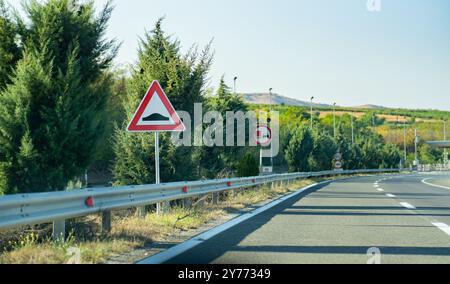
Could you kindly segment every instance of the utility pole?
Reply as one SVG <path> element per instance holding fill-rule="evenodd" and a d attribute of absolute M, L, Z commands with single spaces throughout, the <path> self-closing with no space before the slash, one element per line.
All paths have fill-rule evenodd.
<path fill-rule="evenodd" d="M 272 88 L 270 88 L 269 91 L 269 113 L 267 117 L 267 126 L 270 127 L 271 125 L 272 119 L 271 121 L 272 105 Z M 265 166 L 264 164 L 263 153 L 263 146 L 260 146 L 260 164 L 261 174 L 265 173 L 263 170 Z M 270 147 L 270 158 L 272 170 L 273 171 L 274 162 L 273 161 L 273 145 L 271 142 Z"/>
<path fill-rule="evenodd" d="M 271 118 L 272 112 L 272 92 L 273 88 L 271 88 L 269 89 L 270 105 L 269 113 L 270 119 L 270 124 L 272 121 L 272 116 Z M 271 162 L 272 172 L 273 170 L 274 165 L 273 160 L 273 143 L 271 143 L 270 146 L 271 158 L 270 156 Z M 269 125 L 270 128 L 273 125 Z"/>
<path fill-rule="evenodd" d="M 334 103 L 333 106 L 333 121 L 334 137 L 336 140 L 336 112 L 335 114 L 336 103 Z"/>
<path fill-rule="evenodd" d="M 355 141 L 353 140 L 355 140 L 354 137 L 354 128 L 353 117 L 352 112 L 350 116 L 351 118 L 351 133 L 352 143 L 353 145 Z"/>
<path fill-rule="evenodd" d="M 407 157 L 407 130 L 406 123 L 406 119 L 405 117 L 404 124 L 404 159 L 405 165 L 406 167 Z"/>
<path fill-rule="evenodd" d="M 419 137 L 417 135 L 417 129 L 415 129 L 415 142 L 414 140 L 415 144 L 415 159 L 414 164 L 415 166 L 419 166 L 418 154 L 417 149 L 418 151 L 418 147 Z"/>
<path fill-rule="evenodd" d="M 313 129 L 313 103 L 314 97 L 315 96 L 311 97 L 311 105 L 310 103 L 311 111 L 310 113 L 311 117 L 311 132 Z"/>
<path fill-rule="evenodd" d="M 444 164 L 448 165 L 448 159 L 447 148 L 444 148 Z M 444 134 L 444 141 L 447 141 L 446 128 L 446 122 L 445 118 L 443 122 L 444 124 L 444 130 L 443 128 Z"/>

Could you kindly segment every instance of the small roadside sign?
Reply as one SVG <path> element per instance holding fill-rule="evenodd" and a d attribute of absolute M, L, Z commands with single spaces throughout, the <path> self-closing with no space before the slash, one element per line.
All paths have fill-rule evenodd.
<path fill-rule="evenodd" d="M 338 152 L 337 152 L 334 157 L 334 166 L 335 170 L 341 170 L 343 167 L 343 157 L 342 153 Z"/>
<path fill-rule="evenodd" d="M 262 167 L 262 173 L 266 174 L 273 173 L 273 167 Z"/>
<path fill-rule="evenodd" d="M 259 146 L 269 146 L 272 140 L 272 131 L 268 126 L 262 125 L 264 126 L 259 126 L 256 131 L 256 140 Z"/>

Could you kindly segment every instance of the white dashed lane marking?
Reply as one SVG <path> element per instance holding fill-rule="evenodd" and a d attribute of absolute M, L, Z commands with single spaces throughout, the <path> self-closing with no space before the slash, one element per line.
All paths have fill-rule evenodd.
<path fill-rule="evenodd" d="M 450 236 L 450 226 L 444 223 L 434 222 L 432 224 L 438 228 L 442 231 L 446 233 L 446 234 Z"/>
<path fill-rule="evenodd" d="M 401 202 L 400 205 L 408 209 L 416 209 L 416 207 L 406 202 Z"/>

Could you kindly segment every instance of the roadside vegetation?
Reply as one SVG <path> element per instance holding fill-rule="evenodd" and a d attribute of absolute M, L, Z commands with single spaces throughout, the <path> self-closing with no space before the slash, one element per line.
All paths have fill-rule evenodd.
<path fill-rule="evenodd" d="M 68 0 L 25 0 L 23 14 L 12 10 L 0 0 L 0 195 L 57 191 L 95 185 L 106 186 L 147 184 L 154 183 L 154 146 L 151 134 L 126 133 L 126 127 L 151 81 L 158 80 L 168 95 L 175 108 L 193 115 L 195 103 L 203 103 L 203 112 L 218 111 L 224 116 L 227 111 L 269 110 L 267 106 L 249 106 L 228 85 L 225 75 L 217 84 L 217 89 L 210 89 L 209 71 L 213 63 L 214 55 L 212 42 L 203 47 L 194 45 L 185 52 L 180 40 L 163 32 L 165 19 L 158 19 L 154 25 L 142 28 L 135 64 L 129 68 L 117 68 L 112 65 L 120 45 L 116 40 L 108 39 L 105 32 L 113 10 L 113 2 L 109 2 L 102 10 L 96 12 L 93 1 Z M 86 263 L 102 262 L 109 257 L 162 239 L 179 230 L 188 230 L 220 217 L 231 210 L 241 209 L 286 192 L 286 187 L 273 190 L 263 188 L 257 191 L 249 190 L 231 197 L 226 196 L 218 206 L 198 206 L 191 209 L 176 207 L 164 216 L 150 215 L 144 219 L 137 219 L 134 210 L 120 212 L 114 219 L 112 234 L 106 238 L 98 232 L 99 219 L 90 217 L 69 224 L 68 242 L 61 244 L 50 242 L 49 227 L 26 228 L 22 234 L 2 232 L 0 263 L 59 263 L 67 261 L 67 247 L 80 247 Z M 354 118 L 354 142 L 352 138 L 351 116 L 347 112 L 339 115 L 335 134 L 332 114 L 321 115 L 321 109 L 313 114 L 314 128 L 309 127 L 311 116 L 308 109 L 280 106 L 275 109 L 280 111 L 280 153 L 274 160 L 276 172 L 319 171 L 333 169 L 336 152 L 343 154 L 343 169 L 396 168 L 402 159 L 402 144 L 399 125 L 388 122 L 378 115 L 386 114 L 389 110 L 371 111 Z M 259 147 L 186 147 L 172 145 L 169 134 L 165 133 L 160 136 L 161 181 L 170 182 L 257 175 L 259 171 Z M 436 122 L 416 122 L 415 118 L 440 119 L 449 113 L 393 110 L 389 114 L 408 115 L 408 166 L 412 160 L 411 128 L 416 127 L 425 133 L 432 128 L 437 138 L 440 128 Z M 436 163 L 442 160 L 442 151 L 430 148 L 421 142 L 418 154 L 424 163 Z M 232 125 L 226 119 L 223 125 Z"/>
<path fill-rule="evenodd" d="M 109 2 L 101 11 L 95 11 L 93 2 L 70 0 L 25 1 L 23 18 L 0 0 L 0 132 L 0 194 L 8 194 L 65 190 L 71 185 L 132 185 L 154 183 L 154 151 L 153 140 L 149 134 L 126 133 L 126 126 L 151 81 L 158 80 L 169 96 L 175 108 L 193 115 L 195 103 L 203 103 L 203 112 L 214 110 L 224 114 L 228 111 L 269 110 L 267 106 L 249 106 L 228 87 L 225 76 L 218 83 L 217 90 L 210 89 L 208 75 L 214 59 L 212 42 L 204 47 L 193 46 L 184 53 L 179 39 L 165 34 L 163 27 L 164 19 L 158 19 L 153 27 L 143 27 L 136 63 L 129 68 L 115 68 L 112 63 L 120 45 L 104 36 L 113 10 L 113 3 Z M 402 159 L 401 129 L 379 116 L 390 110 L 372 110 L 354 119 L 354 144 L 351 135 L 351 116 L 341 108 L 335 135 L 332 114 L 320 114 L 330 109 L 318 109 L 314 116 L 314 128 L 309 128 L 310 114 L 306 108 L 279 106 L 275 109 L 280 112 L 281 150 L 275 161 L 276 172 L 313 171 L 329 170 L 334 167 L 334 155 L 339 151 L 343 156 L 344 169 L 385 168 L 397 167 Z M 259 168 L 259 149 L 255 147 L 179 147 L 171 144 L 169 133 L 161 134 L 161 181 L 168 182 L 256 175 Z M 426 162 L 435 163 L 442 159 L 442 152 L 420 145 L 420 154 Z M 412 154 L 411 135 L 408 131 L 408 153 Z M 427 117 L 435 118 L 446 113 L 432 112 Z M 430 124 L 416 125 L 421 130 L 430 129 Z M 422 112 L 412 110 L 409 114 L 427 116 Z M 392 110 L 390 114 L 406 115 L 399 110 Z M 414 119 L 410 116 L 409 127 L 413 127 Z M 409 155 L 406 165 L 412 163 Z M 437 125 L 434 133 L 439 134 Z"/>

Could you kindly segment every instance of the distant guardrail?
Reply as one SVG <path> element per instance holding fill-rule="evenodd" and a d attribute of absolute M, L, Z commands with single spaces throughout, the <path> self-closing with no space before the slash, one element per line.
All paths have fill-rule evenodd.
<path fill-rule="evenodd" d="M 429 164 L 425 165 L 419 165 L 416 169 L 420 172 L 424 172 L 441 171 L 450 171 L 450 164 L 436 164 L 430 165 L 432 164 Z"/>
<path fill-rule="evenodd" d="M 110 212 L 114 210 L 145 206 L 170 201 L 202 196 L 215 193 L 248 188 L 279 182 L 289 183 L 303 178 L 343 175 L 399 172 L 398 168 L 390 170 L 363 170 L 341 171 L 329 171 L 305 173 L 298 173 L 264 176 L 188 182 L 180 182 L 163 184 L 87 189 L 47 193 L 19 194 L 0 197 L 0 229 L 12 228 L 27 225 L 32 225 L 53 222 L 53 238 L 63 238 L 65 234 L 65 220 L 95 214 L 102 213 L 102 226 L 104 231 L 109 232 L 111 224 L 111 217 Z"/>

